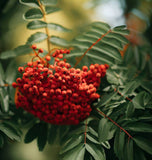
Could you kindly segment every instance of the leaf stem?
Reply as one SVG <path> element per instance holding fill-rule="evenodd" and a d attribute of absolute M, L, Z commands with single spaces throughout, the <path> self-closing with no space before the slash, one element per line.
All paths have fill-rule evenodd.
<path fill-rule="evenodd" d="M 5 85 L 0 85 L 0 87 L 7 87 L 11 85 L 8 84 L 3 84 Z"/>
<path fill-rule="evenodd" d="M 46 14 L 45 9 L 41 2 L 39 1 L 41 0 L 37 0 L 40 8 L 42 12 L 44 21 L 47 23 Z M 48 52 L 49 54 L 51 49 L 50 48 L 50 40 L 49 42 L 50 39 L 49 30 L 46 26 L 45 28 L 45 31 L 47 35 L 47 42 Z"/>
<path fill-rule="evenodd" d="M 117 123 L 114 121 L 104 113 L 101 111 L 97 109 L 95 110 L 102 115 L 106 118 L 107 118 L 114 124 L 118 127 L 121 129 L 119 130 L 121 130 L 127 134 L 129 139 L 131 138 L 132 139 L 134 138 L 124 129 Z"/>
<path fill-rule="evenodd" d="M 83 55 L 79 58 L 74 66 L 74 68 L 78 65 L 83 58 L 87 53 L 88 51 L 92 49 L 93 45 L 94 46 L 100 41 L 109 33 L 112 31 L 110 29 L 108 32 L 104 34 L 94 43 L 87 49 Z"/>

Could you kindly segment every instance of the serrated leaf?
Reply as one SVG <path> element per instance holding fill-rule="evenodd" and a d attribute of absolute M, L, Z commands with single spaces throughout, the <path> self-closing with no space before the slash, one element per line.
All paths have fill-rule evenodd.
<path fill-rule="evenodd" d="M 2 64 L 0 62 L 0 86 L 3 86 L 4 84 L 4 79 L 5 75 L 4 77 L 4 72 Z"/>
<path fill-rule="evenodd" d="M 29 143 L 33 141 L 33 140 L 37 138 L 39 130 L 39 126 L 41 125 L 38 124 L 36 124 L 32 126 L 27 132 L 25 136 L 24 141 L 25 143 Z"/>
<path fill-rule="evenodd" d="M 8 66 L 6 70 L 5 76 L 5 80 L 8 84 L 12 84 L 12 82 L 14 82 L 17 74 L 16 69 L 16 65 L 15 61 L 11 61 Z"/>
<path fill-rule="evenodd" d="M 93 135 L 97 137 L 98 137 L 98 133 L 91 127 L 88 127 L 88 131 Z"/>
<path fill-rule="evenodd" d="M 2 52 L 0 55 L 0 59 L 4 59 L 13 58 L 14 57 L 23 55 L 31 53 L 33 51 L 30 47 L 29 45 L 23 45 L 21 46 L 20 46 L 14 49 L 14 50 Z"/>
<path fill-rule="evenodd" d="M 126 29 L 126 25 L 120 25 L 122 26 L 117 26 L 112 29 L 116 30 L 119 30 Z"/>
<path fill-rule="evenodd" d="M 117 93 L 115 92 L 111 92 L 113 93 L 109 93 L 107 94 L 102 96 L 101 100 L 97 105 L 97 107 L 100 107 L 105 105 L 111 101 L 116 94 L 117 96 Z"/>
<path fill-rule="evenodd" d="M 54 23 L 48 23 L 47 26 L 48 28 L 54 30 L 62 32 L 70 32 L 71 30 L 67 28 L 66 28 L 61 25 Z"/>
<path fill-rule="evenodd" d="M 86 150 L 92 155 L 95 160 L 105 160 L 103 153 L 96 147 L 96 145 L 89 143 L 87 144 L 85 144 Z"/>
<path fill-rule="evenodd" d="M 66 153 L 64 157 L 61 158 L 64 160 L 76 160 L 77 156 L 83 148 L 85 146 L 83 145 L 85 144 L 81 143 L 74 148 L 68 152 Z"/>
<path fill-rule="evenodd" d="M 44 148 L 47 142 L 48 128 L 48 124 L 44 123 L 40 124 L 37 140 L 37 144 L 39 149 L 39 151 L 43 151 Z"/>
<path fill-rule="evenodd" d="M 107 141 L 103 142 L 101 142 L 102 146 L 103 146 L 108 149 L 112 148 L 111 147 L 109 142 Z"/>
<path fill-rule="evenodd" d="M 51 36 L 50 41 L 51 43 L 59 46 L 65 47 L 69 47 L 69 45 L 70 45 L 68 41 L 62 38 L 55 36 Z"/>
<path fill-rule="evenodd" d="M 16 130 L 14 130 L 16 129 L 11 126 L 5 123 L 0 123 L 0 131 L 1 131 L 11 139 L 13 140 L 20 141 L 21 139 L 20 135 L 18 135 Z"/>
<path fill-rule="evenodd" d="M 99 123 L 99 124 L 98 130 L 99 142 L 104 142 L 111 139 L 113 136 L 114 132 L 115 131 L 111 129 L 112 125 L 110 122 L 107 121 L 109 120 L 102 118 Z"/>
<path fill-rule="evenodd" d="M 39 5 L 37 1 L 38 0 L 19 0 L 20 3 L 31 7 L 37 7 L 35 8 L 39 7 Z"/>
<path fill-rule="evenodd" d="M 40 0 L 43 5 L 56 5 L 58 1 L 59 0 Z"/>
<path fill-rule="evenodd" d="M 152 155 L 152 148 L 151 144 L 152 146 L 152 141 L 146 138 L 138 136 L 134 137 L 133 139 L 138 146 L 139 147 L 145 151 L 146 152 Z"/>
<path fill-rule="evenodd" d="M 40 32 L 38 32 L 34 34 L 29 37 L 27 42 L 33 44 L 34 43 L 38 43 L 44 41 L 46 38 L 47 40 L 48 35 L 47 37 L 47 34 Z"/>
<path fill-rule="evenodd" d="M 27 26 L 27 28 L 32 30 L 35 29 L 45 28 L 47 25 L 47 23 L 43 21 L 38 20 L 34 20 L 34 21 L 29 22 Z"/>
<path fill-rule="evenodd" d="M 112 70 L 108 69 L 106 75 L 107 75 L 107 79 L 110 84 L 114 84 L 119 85 L 120 81 L 119 83 L 119 76 L 116 75 L 118 74 L 114 74 L 114 72 Z"/>
<path fill-rule="evenodd" d="M 41 9 L 33 8 L 31 9 L 30 9 L 24 14 L 24 18 L 27 19 L 39 19 L 43 18 L 43 15 L 41 11 L 39 10 Z"/>
<path fill-rule="evenodd" d="M 1 106 L 0 104 L 2 111 L 3 112 L 8 112 L 9 110 L 9 96 L 5 88 L 0 88 L 0 102 Z"/>
<path fill-rule="evenodd" d="M 130 123 L 125 126 L 127 127 L 123 127 L 127 130 L 130 130 L 136 132 L 147 132 L 151 133 L 152 131 L 152 125 L 147 123 L 139 122 L 133 122 L 135 123 Z"/>
<path fill-rule="evenodd" d="M 62 154 L 74 148 L 80 144 L 84 138 L 84 136 L 80 135 L 80 136 L 76 138 L 74 137 L 75 138 L 72 137 L 69 141 L 69 142 L 64 145 L 63 146 L 60 152 L 60 154 Z"/>
<path fill-rule="evenodd" d="M 46 5 L 45 10 L 46 14 L 48 14 L 56 12 L 61 10 L 61 9 L 57 7 L 47 6 Z"/>
<path fill-rule="evenodd" d="M 0 133 L 0 148 L 2 148 L 4 144 L 4 138 Z"/>

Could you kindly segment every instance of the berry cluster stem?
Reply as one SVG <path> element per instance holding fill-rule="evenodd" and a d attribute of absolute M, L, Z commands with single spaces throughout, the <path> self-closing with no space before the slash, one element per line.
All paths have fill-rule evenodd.
<path fill-rule="evenodd" d="M 100 41 L 109 33 L 112 31 L 110 30 L 104 34 L 94 43 L 85 51 L 83 55 L 79 58 L 74 66 L 74 68 L 78 65 L 83 58 L 87 53 L 88 51 L 92 49 L 93 45 L 94 46 Z"/>
<path fill-rule="evenodd" d="M 37 1 L 42 12 L 44 21 L 47 23 L 46 14 L 45 9 L 41 2 L 39 1 L 41 0 L 37 0 Z M 51 49 L 50 48 L 50 43 L 49 38 L 50 40 L 49 30 L 46 26 L 45 28 L 45 31 L 48 37 L 47 38 L 47 39 L 48 52 L 49 54 Z"/>
<path fill-rule="evenodd" d="M 117 123 L 114 121 L 104 113 L 101 111 L 97 109 L 95 110 L 102 115 L 106 118 L 107 118 L 115 125 L 121 129 L 119 130 L 121 130 L 127 134 L 129 138 L 130 140 L 130 138 L 133 139 L 133 137 L 123 128 Z"/>

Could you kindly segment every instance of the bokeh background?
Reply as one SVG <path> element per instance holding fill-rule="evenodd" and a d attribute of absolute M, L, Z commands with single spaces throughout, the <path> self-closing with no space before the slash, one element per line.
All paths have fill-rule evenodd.
<path fill-rule="evenodd" d="M 55 35 L 60 34 L 60 36 L 70 40 L 78 34 L 84 31 L 87 25 L 93 21 L 103 21 L 111 25 L 112 27 L 125 24 L 130 30 L 130 34 L 129 39 L 133 45 L 142 45 L 145 43 L 152 43 L 152 1 L 150 0 L 59 0 L 58 6 L 63 10 L 54 13 L 47 17 L 48 21 L 60 24 L 64 26 L 73 30 L 71 33 L 62 33 L 50 32 L 50 35 Z M 27 39 L 34 31 L 27 30 L 26 27 L 27 22 L 23 19 L 23 15 L 27 8 L 19 3 L 18 0 L 0 0 L 0 53 L 7 50 L 10 50 L 20 45 L 25 44 Z M 10 141 L 3 149 L 0 149 L 0 160 L 55 160 L 59 149 L 58 145 L 49 146 L 45 147 L 44 152 L 39 152 L 36 146 L 36 142 L 35 141 L 30 144 L 23 144 L 23 138 L 21 143 L 15 143 Z M 41 47 L 46 48 L 45 42 L 38 45 L 41 45 Z M 7 66 L 7 62 L 3 62 L 5 67 L 6 64 Z M 26 127 L 25 129 L 22 133 L 26 132 Z M 54 48 L 53 44 L 51 48 Z"/>

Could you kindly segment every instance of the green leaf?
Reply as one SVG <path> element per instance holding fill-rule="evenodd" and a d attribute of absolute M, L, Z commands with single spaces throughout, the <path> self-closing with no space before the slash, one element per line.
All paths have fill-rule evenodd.
<path fill-rule="evenodd" d="M 126 143 L 125 145 L 125 133 L 123 132 L 121 132 L 116 134 L 119 134 L 119 139 L 118 143 L 119 149 L 119 157 L 123 158 L 124 154 L 123 154 Z"/>
<path fill-rule="evenodd" d="M 2 148 L 4 144 L 4 138 L 0 133 L 0 148 Z"/>
<path fill-rule="evenodd" d="M 84 160 L 85 151 L 85 147 L 84 149 L 83 147 L 77 155 L 76 159 L 74 160 Z"/>
<path fill-rule="evenodd" d="M 14 82 L 17 74 L 16 69 L 16 64 L 14 60 L 12 62 L 11 60 L 11 64 L 10 62 L 6 70 L 5 76 L 5 80 L 8 84 L 12 84 L 12 82 Z"/>
<path fill-rule="evenodd" d="M 81 136 L 74 138 L 76 137 L 72 137 L 65 145 L 64 144 L 60 152 L 60 154 L 62 154 L 72 149 L 80 144 L 84 138 L 84 136 L 80 135 Z"/>
<path fill-rule="evenodd" d="M 96 146 L 96 145 L 89 143 L 87 144 L 85 144 L 86 150 L 92 155 L 95 160 L 105 160 L 105 158 L 103 154 Z"/>
<path fill-rule="evenodd" d="M 116 33 L 110 32 L 109 35 L 108 33 L 106 37 L 114 38 L 120 41 L 124 44 L 130 43 L 129 42 L 123 35 Z"/>
<path fill-rule="evenodd" d="M 130 102 L 127 106 L 126 115 L 127 117 L 131 117 L 133 114 L 135 110 L 134 106 L 132 102 Z"/>
<path fill-rule="evenodd" d="M 84 147 L 84 145 L 85 144 L 81 143 L 74 148 L 65 154 L 64 157 L 61 158 L 64 160 L 77 160 L 77 157 L 80 153 L 81 151 L 81 155 L 82 154 L 81 150 L 82 151 Z M 82 160 L 84 159 L 79 159 Z"/>
<path fill-rule="evenodd" d="M 56 12 L 61 10 L 61 9 L 57 7 L 47 6 L 45 8 L 46 13 L 48 14 Z"/>
<path fill-rule="evenodd" d="M 38 131 L 37 145 L 38 145 L 39 151 L 43 151 L 44 148 L 47 142 L 48 128 L 48 124 L 44 123 L 42 123 L 41 125 L 40 123 L 39 133 Z"/>
<path fill-rule="evenodd" d="M 19 0 L 20 3 L 26 5 L 30 7 L 37 7 L 35 8 L 39 7 L 39 5 L 37 1 L 38 0 Z"/>
<path fill-rule="evenodd" d="M 121 29 L 115 28 L 112 30 L 112 32 L 117 33 L 123 35 L 128 35 L 130 33 L 129 30 L 125 29 Z"/>
<path fill-rule="evenodd" d="M 136 123 L 131 123 L 126 125 L 126 127 L 123 127 L 127 130 L 130 130 L 136 132 L 147 132 L 151 133 L 152 131 L 152 125 L 147 123 L 139 122 L 134 122 Z"/>
<path fill-rule="evenodd" d="M 43 5 L 57 5 L 58 0 L 40 0 Z"/>
<path fill-rule="evenodd" d="M 0 59 L 4 59 L 13 58 L 14 57 L 23 55 L 31 53 L 33 51 L 30 47 L 29 45 L 23 45 L 21 46 L 20 46 L 14 49 L 14 50 L 2 52 L 0 55 Z"/>
<path fill-rule="evenodd" d="M 94 136 L 89 133 L 88 132 L 86 136 L 87 138 L 88 139 L 92 142 L 96 144 L 100 144 L 98 140 L 97 141 L 97 137 Z"/>
<path fill-rule="evenodd" d="M 142 93 L 137 94 L 137 96 L 132 99 L 132 103 L 133 103 L 135 109 L 145 109 L 144 104 L 144 99 L 143 98 L 145 93 L 144 92 L 140 92 Z"/>
<path fill-rule="evenodd" d="M 107 32 L 110 30 L 110 26 L 106 23 L 102 22 L 93 22 L 91 25 L 91 26 L 96 27 L 103 29 Z"/>
<path fill-rule="evenodd" d="M 120 25 L 122 26 L 117 26 L 112 29 L 116 30 L 119 30 L 126 29 L 126 25 Z"/>
<path fill-rule="evenodd" d="M 103 146 L 108 149 L 112 148 L 111 147 L 109 142 L 107 141 L 103 142 L 101 142 L 102 146 Z"/>
<path fill-rule="evenodd" d="M 131 138 L 128 142 L 128 144 L 126 144 L 126 148 L 128 159 L 129 160 L 134 160 L 134 153 L 133 140 Z"/>
<path fill-rule="evenodd" d="M 25 143 L 29 143 L 33 141 L 33 140 L 37 138 L 39 130 L 40 125 L 38 124 L 36 124 L 32 126 L 27 132 L 25 136 L 24 141 Z"/>
<path fill-rule="evenodd" d="M 141 148 L 135 147 L 134 146 L 134 150 L 135 160 L 147 160 L 144 154 L 143 150 L 139 149 Z"/>
<path fill-rule="evenodd" d="M 13 140 L 20 141 L 21 139 L 20 135 L 18 135 L 18 133 L 15 128 L 14 129 L 11 125 L 4 123 L 0 123 L 0 131 L 1 131 L 11 139 Z"/>
<path fill-rule="evenodd" d="M 48 23 L 47 26 L 48 28 L 54 30 L 62 32 L 71 32 L 71 30 L 66 28 L 61 25 L 54 23 Z"/>
<path fill-rule="evenodd" d="M 56 125 L 51 125 L 51 126 L 48 133 L 48 143 L 50 144 L 54 144 L 55 141 L 58 134 L 58 130 L 57 132 L 58 129 Z"/>
<path fill-rule="evenodd" d="M 132 95 L 136 88 L 138 88 L 140 84 L 138 81 L 130 81 L 132 82 L 128 82 L 124 87 L 125 87 L 121 93 L 122 95 L 126 97 L 126 96 L 131 95 Z"/>
<path fill-rule="evenodd" d="M 47 27 L 47 23 L 43 21 L 38 20 L 34 20 L 30 22 L 29 22 L 27 26 L 27 28 L 33 30 L 34 29 L 38 29 Z"/>
<path fill-rule="evenodd" d="M 112 127 L 112 123 L 108 122 L 108 120 L 103 118 L 102 118 L 99 123 L 98 131 L 99 141 L 100 142 L 104 142 L 111 139 L 113 136 L 114 132 L 115 131 L 111 129 Z"/>
<path fill-rule="evenodd" d="M 152 141 L 146 138 L 138 136 L 134 137 L 133 139 L 138 146 L 146 152 L 152 155 L 152 148 L 151 144 L 152 146 Z"/>
<path fill-rule="evenodd" d="M 62 38 L 55 36 L 51 36 L 50 41 L 51 43 L 62 47 L 69 47 L 70 45 L 68 41 Z"/>
<path fill-rule="evenodd" d="M 4 84 L 4 79 L 5 75 L 4 77 L 4 72 L 2 64 L 0 62 L 0 85 L 3 86 Z"/>
<path fill-rule="evenodd" d="M 120 79 L 119 75 L 115 74 L 114 73 L 112 70 L 108 69 L 106 75 L 107 75 L 107 79 L 110 84 L 114 84 L 119 85 L 120 81 L 118 80 Z"/>
<path fill-rule="evenodd" d="M 152 94 L 152 82 L 150 81 L 151 82 L 145 81 L 144 80 L 141 84 L 142 89 L 143 88 L 147 91 Z"/>
<path fill-rule="evenodd" d="M 38 32 L 34 34 L 29 37 L 27 42 L 31 44 L 36 43 L 38 43 L 44 41 L 46 38 L 47 40 L 48 35 L 47 37 L 47 34 L 40 32 Z"/>
<path fill-rule="evenodd" d="M 9 96 L 5 88 L 0 88 L 0 102 L 1 106 L 0 104 L 2 111 L 3 112 L 8 112 L 9 110 Z"/>
<path fill-rule="evenodd" d="M 30 9 L 24 14 L 24 18 L 27 19 L 39 19 L 43 18 L 43 15 L 41 11 L 39 10 L 41 9 L 33 8 L 31 9 Z"/>
<path fill-rule="evenodd" d="M 109 93 L 107 94 L 102 96 L 101 100 L 97 105 L 97 107 L 101 107 L 107 104 L 112 100 L 115 95 L 117 95 L 117 93 L 115 92 L 111 92 L 113 93 Z"/>

